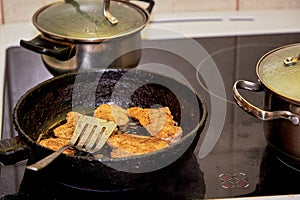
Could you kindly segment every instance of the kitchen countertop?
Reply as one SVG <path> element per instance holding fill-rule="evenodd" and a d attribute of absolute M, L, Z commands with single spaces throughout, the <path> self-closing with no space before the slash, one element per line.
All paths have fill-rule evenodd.
<path fill-rule="evenodd" d="M 142 32 L 142 38 L 147 40 L 156 39 L 164 39 L 186 37 L 196 38 L 205 37 L 230 36 L 235 35 L 255 35 L 273 33 L 287 33 L 300 32 L 300 28 L 297 24 L 300 14 L 299 10 L 280 10 L 276 11 L 257 11 L 229 12 L 189 13 L 185 13 L 174 15 L 153 15 L 149 24 Z M 20 23 L 1 25 L 0 28 L 0 94 L 3 98 L 4 75 L 5 69 L 5 51 L 8 47 L 18 45 L 20 39 L 31 39 L 39 33 L 30 22 L 26 23 Z M 250 198 L 240 198 L 244 200 L 253 199 L 287 199 L 300 199 L 300 195 L 288 195 L 286 196 L 256 197 Z M 0 110 L 2 114 L 2 97 L 0 100 Z M 2 120 L 2 115 L 0 115 L 0 123 Z"/>

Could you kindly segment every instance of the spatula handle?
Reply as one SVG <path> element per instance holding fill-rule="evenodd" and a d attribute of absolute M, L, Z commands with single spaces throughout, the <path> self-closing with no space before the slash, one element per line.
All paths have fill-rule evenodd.
<path fill-rule="evenodd" d="M 69 144 L 67 145 L 66 145 L 61 148 L 57 151 L 54 152 L 48 156 L 31 165 L 30 165 L 25 168 L 35 171 L 37 171 L 45 167 L 49 164 L 56 158 L 64 151 L 70 147 L 71 146 L 73 145 Z"/>

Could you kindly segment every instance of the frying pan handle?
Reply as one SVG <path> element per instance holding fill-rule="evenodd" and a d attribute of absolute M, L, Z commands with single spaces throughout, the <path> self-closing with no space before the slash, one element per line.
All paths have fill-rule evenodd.
<path fill-rule="evenodd" d="M 29 149 L 23 144 L 18 136 L 13 138 L 0 140 L 0 163 L 4 164 L 5 165 L 12 165 L 20 161 L 27 159 L 29 154 Z"/>
<path fill-rule="evenodd" d="M 74 56 L 76 52 L 76 45 L 71 43 L 63 42 L 44 37 L 43 35 L 38 35 L 38 36 L 29 41 L 21 40 L 20 41 L 20 45 L 25 48 L 40 54 L 44 54 L 55 58 L 61 61 L 64 61 L 68 60 Z"/>
<path fill-rule="evenodd" d="M 255 106 L 250 103 L 244 98 L 242 96 L 237 89 L 241 89 L 255 92 L 259 92 L 264 91 L 264 88 L 259 83 L 255 83 L 243 80 L 239 80 L 237 81 L 236 81 L 233 87 L 233 96 L 237 104 L 244 110 L 254 116 L 262 120 L 268 120 L 279 119 L 279 118 L 288 120 L 294 125 L 299 125 L 300 117 L 297 115 L 289 111 L 266 111 L 259 108 Z"/>
<path fill-rule="evenodd" d="M 155 4 L 155 1 L 151 0 L 139 0 L 137 1 L 142 1 L 150 4 L 148 6 L 146 9 L 149 13 L 151 13 Z"/>

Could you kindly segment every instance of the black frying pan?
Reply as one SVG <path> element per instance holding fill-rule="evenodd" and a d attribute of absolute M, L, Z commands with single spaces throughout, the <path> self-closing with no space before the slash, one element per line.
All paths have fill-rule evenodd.
<path fill-rule="evenodd" d="M 59 178 L 62 182 L 80 187 L 82 185 L 107 189 L 117 189 L 132 188 L 138 185 L 148 184 L 153 181 L 153 177 L 157 177 L 158 182 L 165 175 L 177 169 L 192 155 L 201 133 L 204 127 L 207 116 L 206 106 L 202 98 L 188 87 L 171 78 L 157 74 L 135 69 L 129 70 L 106 69 L 66 74 L 47 80 L 26 92 L 18 101 L 13 114 L 14 124 L 19 136 L 8 141 L 16 149 L 14 153 L 0 156 L 0 160 L 3 164 L 11 158 L 15 161 L 19 161 L 14 156 L 22 153 L 21 149 L 25 149 L 25 155 L 28 159 L 28 165 L 50 154 L 52 150 L 43 147 L 36 142 L 40 134 L 45 132 L 56 121 L 63 118 L 71 110 L 86 114 L 90 113 L 99 105 L 103 103 L 112 103 L 126 108 L 136 106 L 147 108 L 161 106 L 168 106 L 175 119 L 183 129 L 183 135 L 180 141 L 172 144 L 168 147 L 158 151 L 142 155 L 125 158 L 113 159 L 107 154 L 100 158 L 95 158 L 88 155 L 62 155 L 42 171 L 48 171 Z"/>

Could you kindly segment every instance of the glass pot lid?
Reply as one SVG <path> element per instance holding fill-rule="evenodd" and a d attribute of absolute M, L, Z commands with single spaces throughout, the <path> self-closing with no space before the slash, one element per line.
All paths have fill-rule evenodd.
<path fill-rule="evenodd" d="M 274 50 L 268 53 L 262 57 L 258 63 L 257 68 L 257 74 L 260 80 L 267 88 L 276 93 L 288 99 L 298 102 L 300 102 L 300 63 L 299 59 L 300 51 L 300 43 L 298 44 L 294 44 L 281 47 Z"/>
<path fill-rule="evenodd" d="M 73 41 L 90 42 L 100 41 L 107 39 L 122 37 L 141 30 L 147 23 L 149 19 L 148 12 L 136 5 L 129 2 L 115 0 L 110 2 L 110 11 L 113 16 L 117 18 L 118 22 L 117 24 L 110 23 L 105 17 L 103 13 L 104 0 L 81 0 L 79 1 L 69 0 L 53 3 L 38 10 L 33 17 L 33 22 L 36 28 L 44 34 L 56 39 L 65 39 Z"/>

